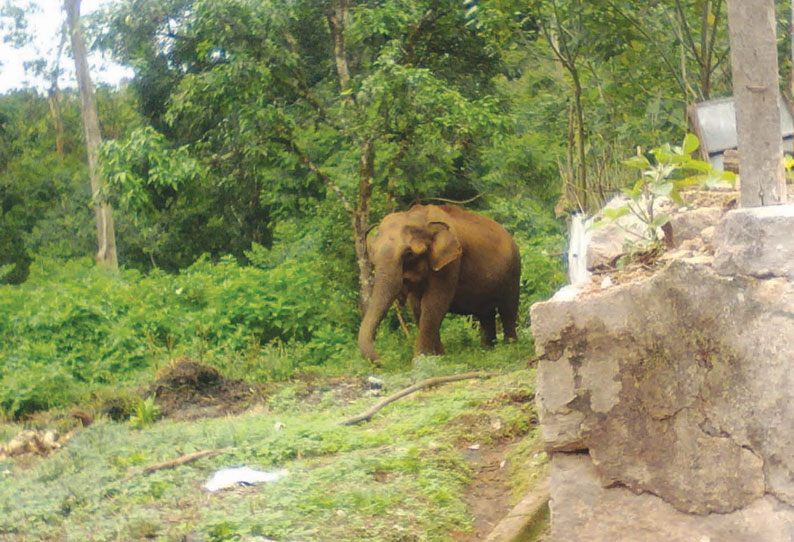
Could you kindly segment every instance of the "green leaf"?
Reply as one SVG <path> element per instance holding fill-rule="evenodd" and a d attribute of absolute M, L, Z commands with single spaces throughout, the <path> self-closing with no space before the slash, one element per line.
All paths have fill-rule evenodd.
<path fill-rule="evenodd" d="M 691 133 L 687 133 L 684 139 L 682 146 L 683 152 L 688 155 L 692 153 L 699 148 L 699 141 L 696 135 Z"/>
<path fill-rule="evenodd" d="M 737 174 L 731 171 L 723 171 L 721 174 L 721 179 L 733 185 L 735 185 L 736 182 L 738 177 Z"/>
<path fill-rule="evenodd" d="M 653 183 L 650 188 L 651 192 L 655 195 L 665 197 L 670 195 L 673 190 L 673 182 L 666 182 L 664 183 Z"/>
<path fill-rule="evenodd" d="M 623 216 L 629 213 L 629 209 L 628 205 L 626 205 L 616 208 L 606 208 L 602 211 L 605 217 L 614 220 Z"/>
<path fill-rule="evenodd" d="M 670 221 L 670 215 L 665 213 L 661 213 L 656 215 L 655 215 L 653 219 L 649 225 L 649 227 L 654 229 L 660 227 L 664 225 Z"/>
<path fill-rule="evenodd" d="M 680 193 L 678 189 L 679 188 L 674 185 L 673 189 L 670 194 L 670 198 L 678 205 L 683 205 L 684 201 L 680 194 Z"/>
<path fill-rule="evenodd" d="M 703 172 L 708 172 L 712 170 L 712 166 L 707 162 L 699 160 L 688 160 L 685 164 L 686 169 L 688 169 Z"/>

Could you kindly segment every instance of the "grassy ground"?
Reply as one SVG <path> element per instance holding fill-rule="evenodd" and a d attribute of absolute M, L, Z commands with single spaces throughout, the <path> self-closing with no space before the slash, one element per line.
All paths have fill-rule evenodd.
<path fill-rule="evenodd" d="M 239 415 L 181 421 L 163 419 L 137 430 L 130 422 L 114 422 L 100 416 L 92 425 L 78 431 L 61 449 L 47 457 L 28 456 L 0 461 L 0 541 L 208 540 L 351 541 L 478 541 L 524 493 L 545 476 L 545 459 L 538 442 L 534 411 L 534 369 L 527 369 L 526 347 L 502 346 L 476 369 L 488 364 L 496 376 L 483 380 L 467 380 L 420 391 L 388 406 L 366 423 L 343 428 L 338 422 L 367 409 L 378 400 L 365 377 L 303 377 L 268 388 L 265 399 Z M 288 475 L 276 482 L 209 493 L 202 486 L 218 468 L 243 465 L 262 470 L 286 469 Z M 381 398 L 428 376 L 464 371 L 464 364 L 454 358 L 420 358 L 409 372 L 382 374 Z M 144 474 L 144 467 L 205 449 L 224 449 L 223 453 L 182 466 Z M 0 441 L 19 430 L 17 425 L 0 426 Z"/>

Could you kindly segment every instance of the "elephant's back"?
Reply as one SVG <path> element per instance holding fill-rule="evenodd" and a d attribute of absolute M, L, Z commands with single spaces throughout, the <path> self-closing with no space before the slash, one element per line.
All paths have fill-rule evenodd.
<path fill-rule="evenodd" d="M 461 243 L 463 252 L 458 287 L 453 305 L 453 312 L 468 314 L 477 314 L 486 313 L 505 300 L 518 296 L 518 287 L 520 275 L 520 258 L 517 246 L 508 231 L 495 221 L 482 215 L 453 207 L 449 215 L 455 217 L 456 231 Z"/>

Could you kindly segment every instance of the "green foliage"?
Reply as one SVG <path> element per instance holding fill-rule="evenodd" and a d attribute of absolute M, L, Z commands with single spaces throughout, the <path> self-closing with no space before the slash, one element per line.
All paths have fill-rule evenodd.
<path fill-rule="evenodd" d="M 459 0 L 430 1 L 350 2 L 344 28 L 349 79 L 340 77 L 335 64 L 333 27 L 329 26 L 327 4 L 303 0 L 297 2 L 224 0 L 220 2 L 155 1 L 118 4 L 107 14 L 109 45 L 122 60 L 136 65 L 138 89 L 146 116 L 174 147 L 184 148 L 205 171 L 194 187 L 178 187 L 175 207 L 158 211 L 156 220 L 165 226 L 186 221 L 180 210 L 199 206 L 199 195 L 212 204 L 203 214 L 214 216 L 228 229 L 227 252 L 241 256 L 237 241 L 267 245 L 276 222 L 309 212 L 327 199 L 348 214 L 369 208 L 369 197 L 358 199 L 362 182 L 372 182 L 372 208 L 377 214 L 431 195 L 472 197 L 478 154 L 489 146 L 492 135 L 512 130 L 504 102 L 492 82 L 502 67 L 502 53 L 517 33 L 515 11 L 521 3 L 504 0 L 484 8 L 477 29 L 465 27 Z M 366 148 L 372 150 L 371 178 L 360 166 Z M 196 253 L 195 248 L 169 245 L 161 253 Z M 179 27 L 180 41 L 160 40 L 161 35 Z M 223 254 L 219 242 L 206 250 L 215 258 Z M 128 197 L 124 188 L 118 197 L 132 199 L 142 191 L 133 189 Z M 157 16 L 159 6 L 169 13 L 168 19 Z M 217 236 L 203 234 L 204 246 Z M 175 263 L 181 268 L 190 263 L 188 257 Z"/>
<path fill-rule="evenodd" d="M 129 423 L 132 428 L 139 429 L 143 429 L 152 425 L 159 417 L 160 413 L 160 408 L 155 404 L 156 397 L 153 395 L 145 399 L 140 399 L 135 406 L 134 412 L 130 417 Z"/>
<path fill-rule="evenodd" d="M 0 96 L 0 265 L 13 265 L 12 269 L 0 282 L 16 284 L 24 281 L 28 274 L 32 252 L 44 251 L 69 257 L 90 250 L 92 221 L 87 178 L 82 185 L 80 177 L 86 172 L 76 152 L 76 132 L 79 128 L 79 120 L 74 116 L 76 103 L 71 95 L 63 95 L 64 157 L 58 157 L 55 151 L 54 135 L 48 116 L 47 100 L 33 91 L 18 91 Z"/>
<path fill-rule="evenodd" d="M 73 261 L 65 266 L 59 262 L 40 260 L 34 263 L 30 279 L 20 286 L 0 286 L 0 406 L 11 416 L 74 402 L 87 391 L 111 383 L 121 385 L 130 383 L 164 359 L 183 354 L 216 361 L 229 375 L 263 379 L 290 376 L 299 365 L 320 365 L 350 349 L 356 323 L 355 315 L 348 313 L 351 295 L 323 275 L 315 262 L 287 261 L 270 269 L 239 266 L 232 257 L 215 264 L 203 259 L 176 276 L 157 271 L 146 277 L 130 269 L 115 277 L 94 268 L 88 260 Z M 292 361 L 284 368 L 284 355 L 272 357 L 282 362 L 271 367 L 267 364 L 275 346 L 301 343 L 303 347 L 290 354 Z M 323 303 L 307 293 L 313 291 L 323 291 Z"/>
<path fill-rule="evenodd" d="M 158 133 L 152 127 L 145 127 L 132 131 L 123 141 L 113 140 L 107 141 L 103 146 L 100 158 L 103 175 L 108 179 L 106 196 L 113 207 L 129 214 L 136 218 L 153 213 L 159 207 L 169 207 L 173 202 L 169 200 L 187 183 L 195 182 L 202 173 L 198 168 L 196 161 L 189 156 L 186 147 L 170 149 L 163 135 Z"/>
<path fill-rule="evenodd" d="M 658 229 L 669 223 L 670 215 L 656 212 L 653 204 L 661 197 L 668 197 L 677 204 L 683 204 L 680 192 L 683 188 L 698 185 L 712 188 L 721 184 L 734 183 L 736 176 L 731 172 L 714 170 L 709 163 L 692 158 L 692 153 L 698 149 L 699 141 L 695 135 L 687 133 L 681 146 L 673 146 L 665 144 L 650 151 L 654 159 L 653 164 L 644 154 L 639 154 L 625 161 L 626 166 L 641 170 L 641 177 L 630 187 L 622 190 L 630 198 L 623 206 L 604 210 L 605 218 L 598 223 L 616 220 L 631 213 L 645 225 L 645 240 L 653 245 L 658 242 Z"/>

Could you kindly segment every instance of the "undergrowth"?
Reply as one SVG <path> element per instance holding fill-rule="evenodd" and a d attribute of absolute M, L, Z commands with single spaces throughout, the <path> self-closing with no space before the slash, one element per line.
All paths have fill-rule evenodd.
<path fill-rule="evenodd" d="M 271 268 L 241 265 L 229 257 L 217 263 L 202 260 L 176 275 L 155 271 L 145 276 L 134 270 L 123 270 L 117 275 L 107 274 L 87 260 L 73 260 L 66 263 L 39 259 L 33 263 L 29 280 L 21 285 L 0 285 L 0 419 L 16 419 L 43 410 L 86 403 L 108 394 L 108 390 L 135 390 L 152 381 L 157 370 L 182 356 L 217 367 L 229 378 L 241 378 L 254 382 L 283 381 L 301 373 L 340 374 L 363 374 L 374 370 L 356 351 L 355 338 L 358 322 L 354 296 L 318 269 L 315 262 L 288 261 Z M 450 369 L 497 363 L 499 356 L 515 359 L 513 352 L 530 351 L 528 332 L 523 331 L 523 345 L 494 353 L 480 347 L 478 333 L 470 319 L 448 316 L 441 334 L 451 359 Z M 413 329 L 406 337 L 393 313 L 380 325 L 378 345 L 383 355 L 383 372 L 403 371 L 410 366 Z M 311 291 L 322 291 L 322 301 L 307 293 Z"/>

